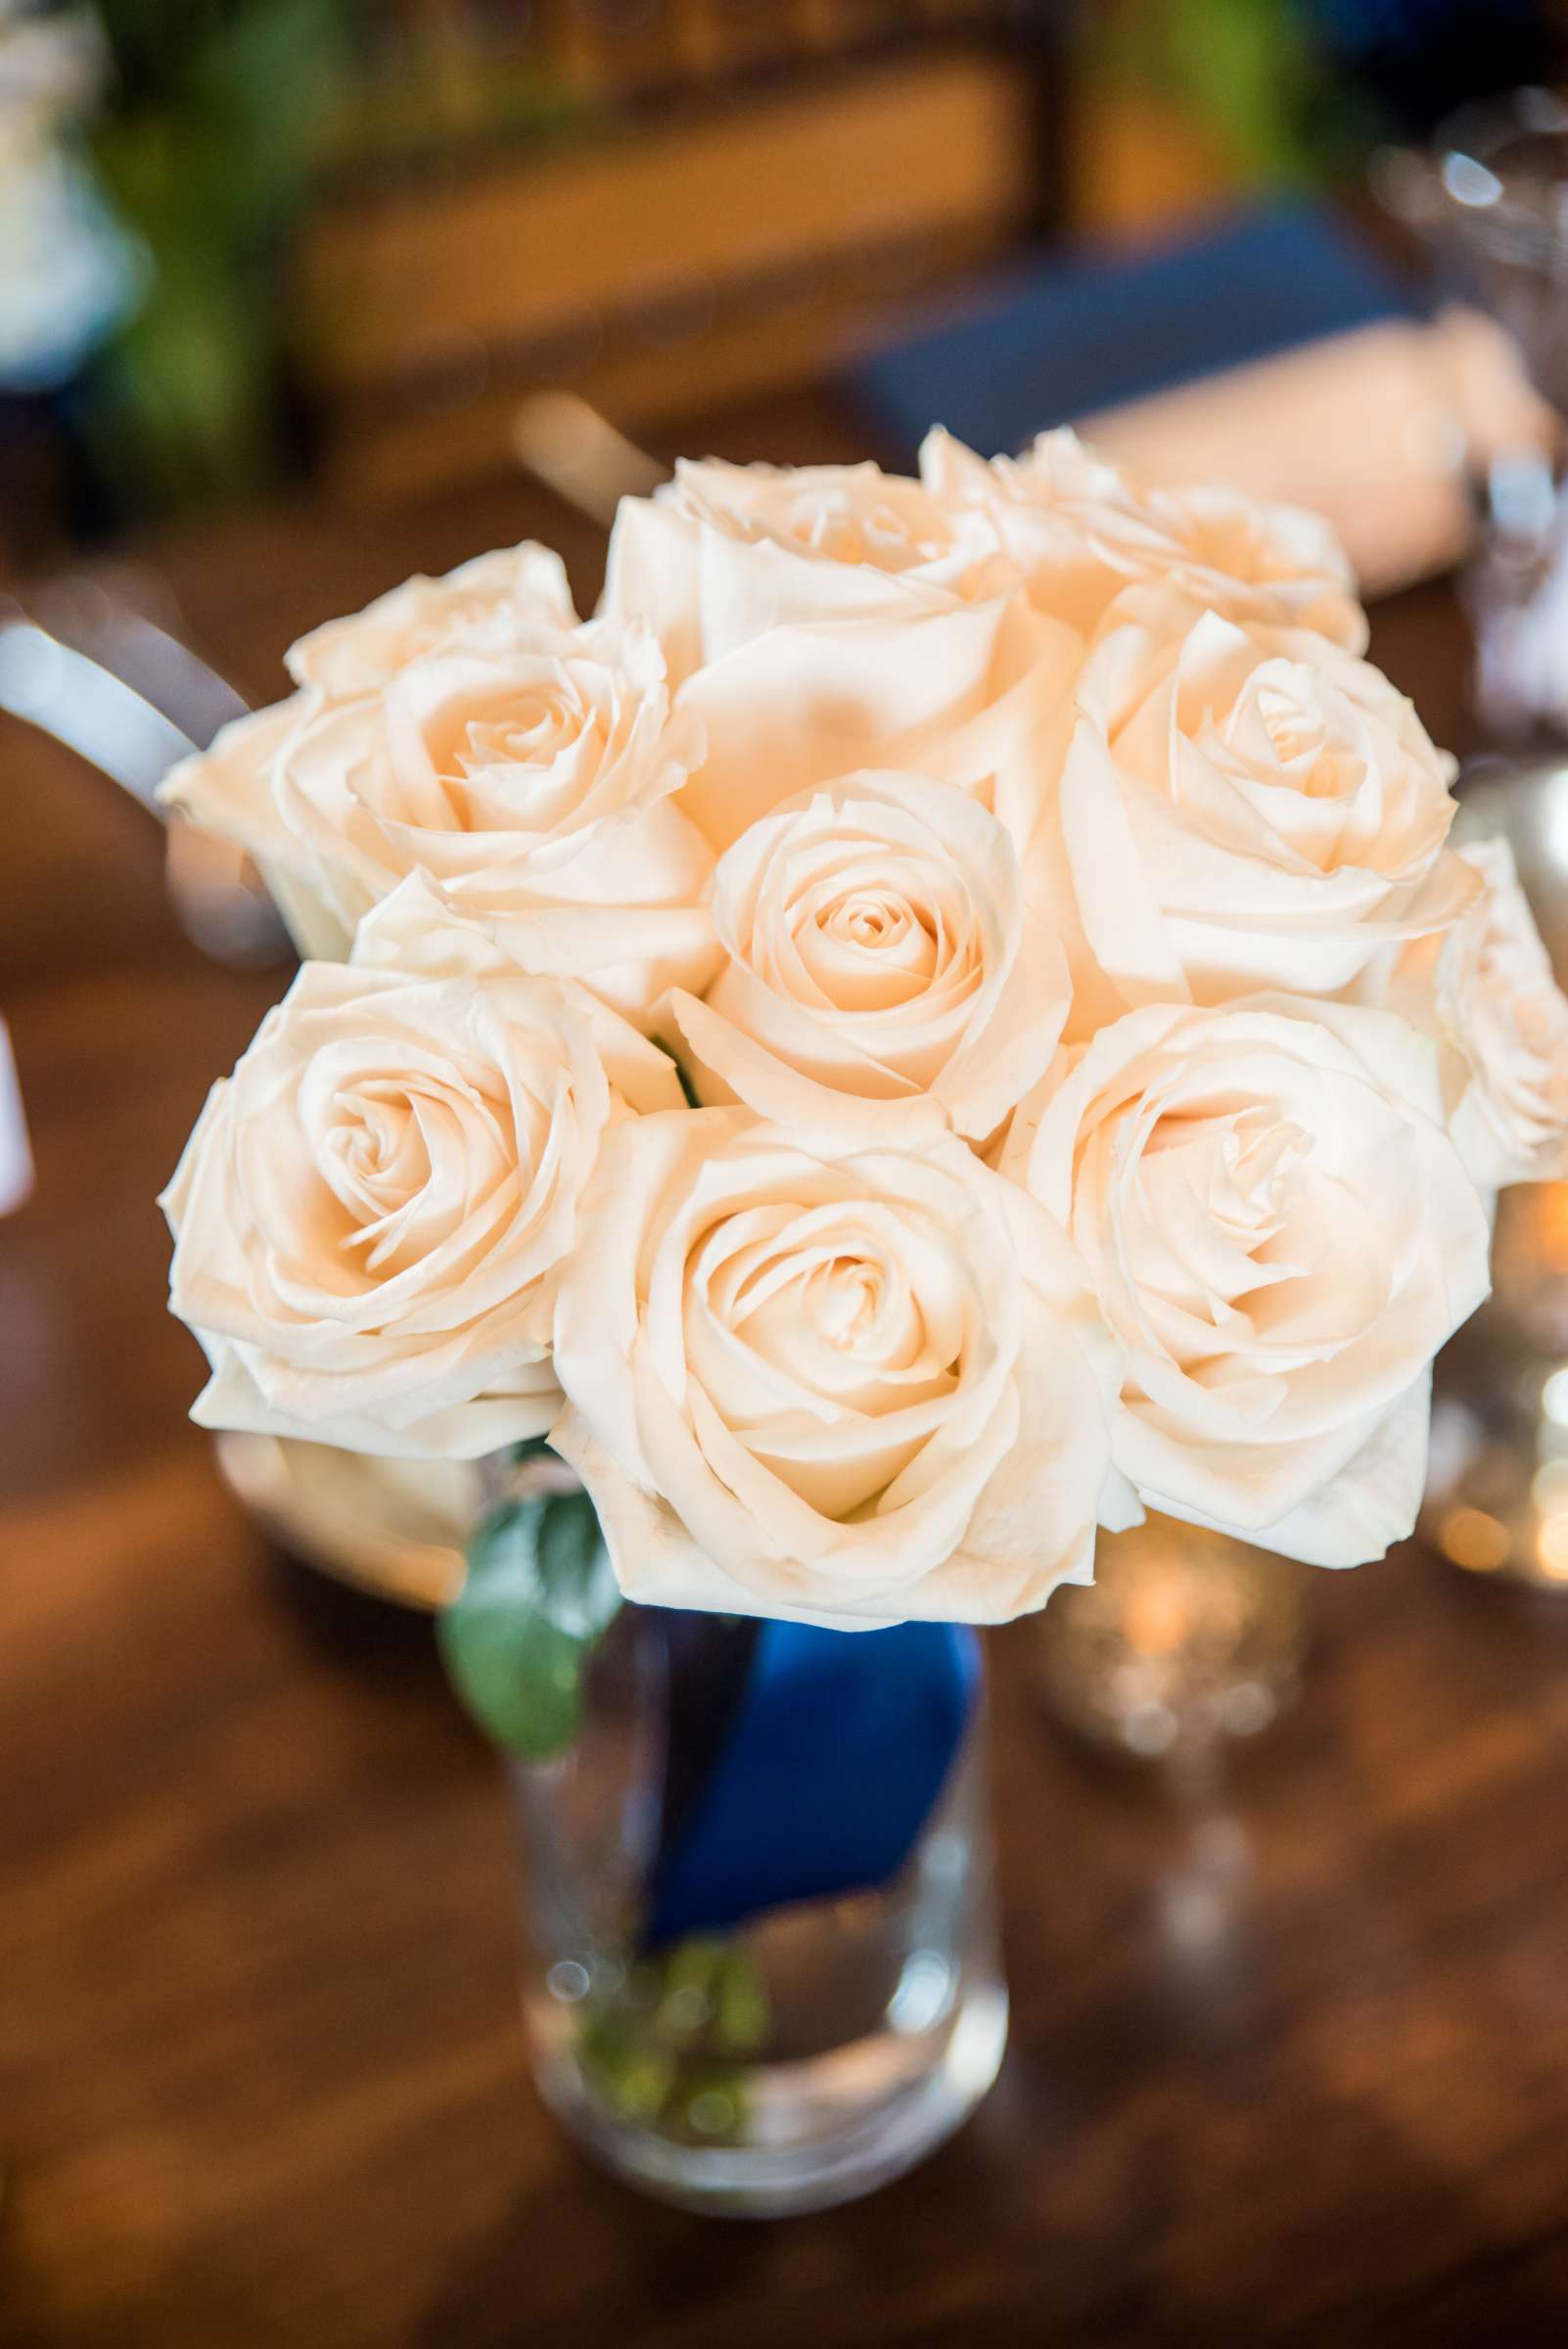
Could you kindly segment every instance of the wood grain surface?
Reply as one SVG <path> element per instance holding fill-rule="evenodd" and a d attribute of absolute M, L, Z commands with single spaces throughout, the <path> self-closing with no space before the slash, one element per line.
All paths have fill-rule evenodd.
<path fill-rule="evenodd" d="M 1015 2028 L 1001 2084 L 967 2131 L 918 2174 L 855 2209 L 772 2226 L 724 2225 L 668 2213 L 593 2174 L 545 2119 L 527 2081 L 515 2005 L 509 1852 L 497 1773 L 443 1690 L 425 1625 L 334 1589 L 271 1554 L 227 1497 L 186 1410 L 199 1379 L 197 1349 L 163 1313 L 166 1243 L 153 1201 L 210 1080 L 233 1061 L 282 979 L 221 974 L 183 941 L 165 904 L 153 827 L 69 757 L 6 724 L 0 739 L 0 1006 L 12 1027 L 37 1151 L 38 1194 L 0 1233 L 0 2341 L 22 2349 L 877 2349 L 877 2345 L 1353 2343 L 1422 2349 L 1560 2341 L 1568 2319 L 1568 1609 L 1463 1583 L 1416 1551 L 1314 1587 L 1317 1643 L 1305 1700 L 1203 1817 L 1064 1749 L 1035 1705 L 1029 1626 L 994 1638 L 999 1825 Z M 586 595 L 603 551 L 594 535 L 517 484 L 345 529 L 325 510 L 280 514 L 157 549 L 205 649 L 264 697 L 290 636 L 402 576 L 531 530 L 559 539 Z M 1377 650 L 1443 737 L 1460 739 L 1464 639 L 1451 596 L 1433 588 L 1379 615 Z M 800 402 L 704 435 L 727 453 L 837 454 L 853 437 L 826 405 Z"/>

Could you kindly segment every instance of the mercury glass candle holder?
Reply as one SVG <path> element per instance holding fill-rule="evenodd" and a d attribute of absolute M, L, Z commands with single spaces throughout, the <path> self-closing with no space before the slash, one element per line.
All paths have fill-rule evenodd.
<path fill-rule="evenodd" d="M 1445 1350 L 1435 1370 L 1431 1449 L 1420 1531 L 1444 1557 L 1466 1572 L 1568 1593 L 1568 1184 L 1520 1186 L 1501 1195 L 1494 1245 L 1494 1296 Z"/>
<path fill-rule="evenodd" d="M 1510 1187 L 1499 1199 L 1493 1254 L 1493 1295 L 1442 1352 L 1434 1367 L 1434 1399 L 1427 1488 L 1418 1530 L 1433 1550 L 1467 1573 L 1549 1590 L 1568 1589 L 1568 1184 L 1541 1183 Z M 1501 833 L 1513 849 L 1520 880 L 1560 983 L 1568 971 L 1568 764 L 1560 760 L 1476 769 L 1462 781 L 1454 842 Z"/>
<path fill-rule="evenodd" d="M 1038 1625 L 1038 1683 L 1047 1708 L 1062 1725 L 1098 1747 L 1146 1761 L 1216 1749 L 1225 1740 L 1251 1737 L 1266 1729 L 1299 1693 L 1307 1640 L 1306 1569 L 1237 1541 L 1153 1515 L 1142 1527 L 1098 1537 L 1093 1587 L 1065 1587 L 1054 1593 Z"/>

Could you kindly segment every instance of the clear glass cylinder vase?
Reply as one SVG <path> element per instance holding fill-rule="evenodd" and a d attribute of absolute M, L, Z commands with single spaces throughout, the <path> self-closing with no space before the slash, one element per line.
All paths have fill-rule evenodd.
<path fill-rule="evenodd" d="M 909 1650 L 878 1651 L 894 1635 L 814 1633 L 804 1670 L 796 1652 L 781 1703 L 762 1642 L 789 1638 L 792 1628 L 626 1606 L 600 1646 L 589 1676 L 579 1735 L 549 1763 L 511 1762 L 526 1950 L 523 2001 L 536 2079 L 547 2105 L 600 2163 L 664 2199 L 715 2212 L 771 2217 L 853 2199 L 909 2168 L 963 2122 L 995 2078 L 1007 2032 L 1007 2003 L 996 1939 L 983 1719 L 978 1681 L 945 1748 L 933 1750 L 921 1711 L 891 1737 L 878 1674 L 905 1670 Z M 855 1883 L 856 1853 L 878 1866 L 912 1828 L 891 1875 Z M 860 1718 L 867 1742 L 865 1783 L 849 1782 Z M 827 1742 L 836 1753 L 820 1794 L 832 1812 L 810 1811 Z M 878 1814 L 904 1812 L 877 1858 Z M 964 1638 L 936 1626 L 901 1629 Z"/>

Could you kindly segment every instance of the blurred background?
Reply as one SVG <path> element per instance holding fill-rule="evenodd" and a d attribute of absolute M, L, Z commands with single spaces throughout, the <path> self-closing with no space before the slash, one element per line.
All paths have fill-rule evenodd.
<path fill-rule="evenodd" d="M 571 391 L 631 434 L 844 365 L 849 350 L 894 353 L 872 386 L 883 419 L 899 413 L 898 351 L 913 331 L 995 298 L 998 275 L 1041 260 L 1167 245 L 1204 219 L 1332 201 L 1368 213 L 1367 161 L 1388 142 L 1420 140 L 1460 103 L 1552 75 L 1565 43 L 1564 10 L 1546 0 L 0 0 L 0 577 L 132 527 L 312 483 L 346 508 L 394 500 L 509 466 L 518 405 L 538 391 Z M 1207 285 L 1214 348 L 1165 323 L 1130 376 L 1128 350 L 1069 353 L 1058 385 L 1039 344 L 1068 312 L 991 346 L 984 373 L 1028 347 L 1034 377 L 1003 416 L 1014 436 L 1242 356 L 1221 278 Z M 1300 303 L 1297 338 L 1400 302 L 1393 289 L 1317 282 L 1334 271 L 1321 251 L 1272 300 Z M 941 379 L 954 427 L 976 401 L 959 354 Z M 1291 338 L 1277 313 L 1253 328 L 1259 347 Z"/>

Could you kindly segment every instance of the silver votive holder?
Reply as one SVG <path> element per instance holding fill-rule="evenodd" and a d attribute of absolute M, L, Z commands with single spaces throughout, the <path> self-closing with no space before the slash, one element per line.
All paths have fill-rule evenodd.
<path fill-rule="evenodd" d="M 1469 1575 L 1548 1591 L 1568 1590 L 1568 1184 L 1547 1182 L 1511 1186 L 1498 1199 L 1493 1255 L 1493 1294 L 1441 1353 L 1436 1363 L 1428 1479 L 1418 1530 L 1432 1550 Z M 1481 763 L 1461 779 L 1454 842 L 1501 833 L 1512 846 L 1521 882 L 1560 983 L 1568 976 L 1568 760 L 1550 759 L 1524 764 Z"/>
<path fill-rule="evenodd" d="M 1494 1249 L 1492 1297 L 1447 1347 L 1436 1364 L 1431 1444 L 1420 1533 L 1446 1560 L 1469 1574 L 1568 1594 L 1568 1184 L 1547 1183 L 1507 1190 L 1499 1198 Z"/>
<path fill-rule="evenodd" d="M 1310 1570 L 1239 1542 L 1157 1515 L 1141 1527 L 1098 1537 L 1093 1587 L 1065 1587 L 1053 1593 L 1038 1630 L 1038 1682 L 1048 1711 L 1064 1727 L 1099 1748 L 1148 1763 L 1172 1760 L 1259 1735 L 1299 1694 L 1308 1636 L 1306 1593 Z"/>

